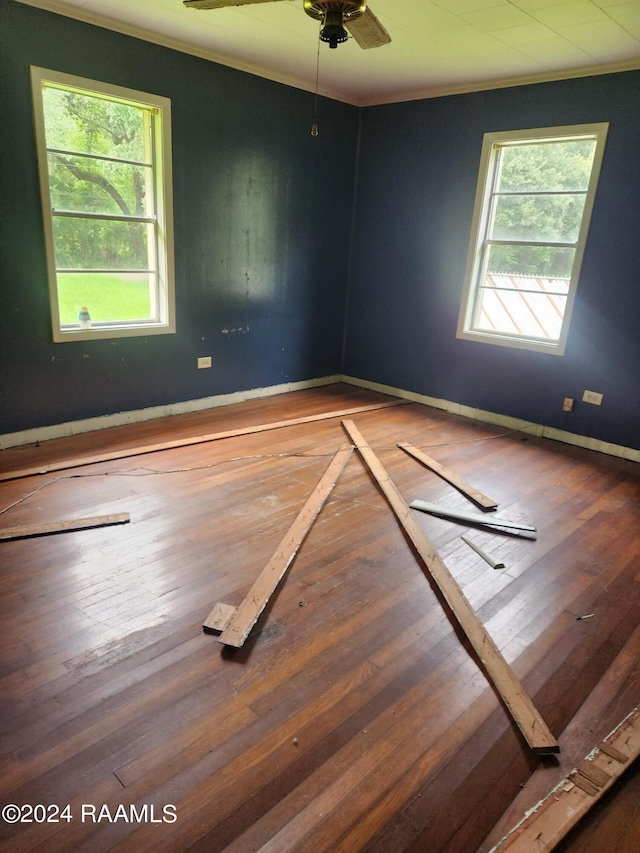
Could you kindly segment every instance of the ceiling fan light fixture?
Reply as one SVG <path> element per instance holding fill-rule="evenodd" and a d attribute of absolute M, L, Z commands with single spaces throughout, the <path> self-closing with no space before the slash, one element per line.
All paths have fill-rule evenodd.
<path fill-rule="evenodd" d="M 320 40 L 328 43 L 330 48 L 335 49 L 339 43 L 347 42 L 348 34 L 343 25 L 343 12 L 339 11 L 327 11 L 324 20 L 324 24 L 320 32 Z"/>
<path fill-rule="evenodd" d="M 322 28 L 320 34 L 320 40 L 329 43 L 329 48 L 336 48 L 338 44 L 347 41 L 349 34 L 345 28 L 350 22 L 363 16 L 367 10 L 366 0 L 304 0 L 304 11 L 311 17 L 322 22 Z"/>

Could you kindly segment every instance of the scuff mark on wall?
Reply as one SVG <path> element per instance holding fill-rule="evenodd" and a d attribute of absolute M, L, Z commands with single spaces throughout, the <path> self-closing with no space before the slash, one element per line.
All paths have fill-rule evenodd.
<path fill-rule="evenodd" d="M 250 327 L 248 323 L 244 326 L 233 328 L 224 328 L 220 330 L 223 335 L 244 334 L 248 334 L 250 331 Z"/>

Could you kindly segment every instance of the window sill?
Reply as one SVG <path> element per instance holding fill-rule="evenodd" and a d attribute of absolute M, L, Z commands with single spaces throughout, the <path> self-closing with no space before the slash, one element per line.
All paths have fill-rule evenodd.
<path fill-rule="evenodd" d="M 515 349 L 519 349 L 559 356 L 564 355 L 565 347 L 565 342 L 561 341 L 553 341 L 545 342 L 540 340 L 532 339 L 511 337 L 506 335 L 497 335 L 475 331 L 466 330 L 457 332 L 457 339 L 470 341 Z"/>
<path fill-rule="evenodd" d="M 86 341 L 104 339 L 112 339 L 132 337 L 146 337 L 156 335 L 175 334 L 175 324 L 150 324 L 104 325 L 96 324 L 89 328 L 82 328 L 71 326 L 52 330 L 54 343 L 62 343 L 74 341 Z"/>

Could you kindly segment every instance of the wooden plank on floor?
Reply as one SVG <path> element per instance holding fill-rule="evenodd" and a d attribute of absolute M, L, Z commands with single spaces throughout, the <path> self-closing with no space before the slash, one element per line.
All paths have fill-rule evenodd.
<path fill-rule="evenodd" d="M 301 545 L 331 492 L 339 476 L 346 464 L 352 452 L 352 448 L 345 446 L 338 451 L 296 518 L 246 596 L 225 625 L 219 640 L 223 644 L 241 648 L 270 598 L 295 557 Z M 214 616 L 215 607 L 207 620 L 208 623 Z"/>
<path fill-rule="evenodd" d="M 22 526 L 0 529 L 0 540 L 7 540 L 48 535 L 85 529 L 129 523 L 130 517 L 128 513 L 121 513 L 107 515 L 59 521 L 43 524 Z"/>
<path fill-rule="evenodd" d="M 360 413 L 398 406 L 406 405 L 411 401 L 403 400 L 393 400 L 359 406 L 286 420 L 266 423 L 213 433 L 96 454 L 6 472 L 0 472 L 0 482 L 105 462 L 208 442 L 321 421 L 336 418 L 342 418 L 347 415 Z"/>
<path fill-rule="evenodd" d="M 460 491 L 472 501 L 485 510 L 496 510 L 498 505 L 497 502 L 470 485 L 458 475 L 446 468 L 435 460 L 419 449 L 408 443 L 399 443 L 398 447 L 432 470 Z"/>
<path fill-rule="evenodd" d="M 231 605 L 220 602 L 216 603 L 203 624 L 203 629 L 205 633 L 218 632 L 222 632 L 235 612 L 237 608 Z"/>
<path fill-rule="evenodd" d="M 491 853 L 524 853 L 552 851 L 576 824 L 611 787 L 640 753 L 640 708 L 636 707 L 632 713 L 588 756 L 542 800 L 492 849 Z"/>
<path fill-rule="evenodd" d="M 455 580 L 430 541 L 417 524 L 406 502 L 373 451 L 368 445 L 353 421 L 345 420 L 343 425 L 379 486 L 454 616 L 473 646 L 480 661 L 524 737 L 534 752 L 541 754 L 557 753 L 559 749 L 557 742 L 521 684 L 480 621 Z"/>

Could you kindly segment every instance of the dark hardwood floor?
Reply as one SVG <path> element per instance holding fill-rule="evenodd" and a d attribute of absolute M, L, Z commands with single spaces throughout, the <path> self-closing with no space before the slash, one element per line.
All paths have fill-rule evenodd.
<path fill-rule="evenodd" d="M 355 453 L 244 648 L 231 651 L 201 629 L 216 601 L 238 606 L 346 437 L 337 418 L 0 482 L 0 527 L 128 511 L 131 524 L 0 542 L 0 770 L 1 804 L 42 805 L 29 823 L 0 822 L 0 849 L 62 851 L 319 851 L 323 853 L 485 853 L 640 701 L 640 469 L 636 463 L 471 421 L 412 403 L 351 415 L 408 502 L 418 497 L 468 511 L 479 511 L 461 493 L 395 446 L 410 442 L 498 502 L 501 516 L 537 526 L 537 537 L 481 529 L 420 513 L 414 513 L 561 745 L 558 757 L 534 756 L 444 609 L 377 486 Z M 389 398 L 345 385 L 334 385 L 0 452 L 3 471 L 164 441 L 344 409 Z M 621 785 L 562 846 L 564 853 L 638 851 L 639 773 L 630 771 Z M 495 571 L 459 537 L 464 534 L 507 566 Z"/>

